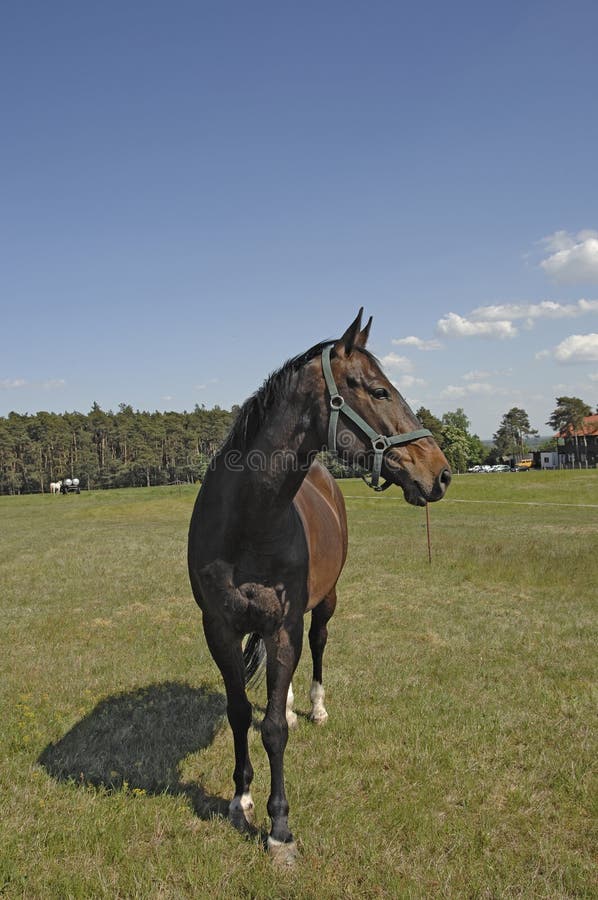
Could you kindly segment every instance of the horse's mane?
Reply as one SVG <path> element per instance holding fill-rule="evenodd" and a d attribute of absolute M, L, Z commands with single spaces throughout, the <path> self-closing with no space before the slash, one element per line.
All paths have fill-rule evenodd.
<path fill-rule="evenodd" d="M 250 447 L 256 435 L 264 424 L 271 409 L 286 397 L 294 374 L 310 361 L 321 354 L 326 347 L 336 342 L 332 340 L 325 340 L 315 345 L 306 351 L 286 361 L 280 368 L 269 375 L 261 387 L 244 402 L 221 449 L 223 451 L 232 449 L 245 450 Z M 359 348 L 360 352 L 377 362 L 376 357 L 364 348 Z"/>
<path fill-rule="evenodd" d="M 318 343 L 306 351 L 286 361 L 280 368 L 269 375 L 259 389 L 247 399 L 241 407 L 229 433 L 223 445 L 222 450 L 233 449 L 243 450 L 248 448 L 265 421 L 270 410 L 286 396 L 293 376 L 298 371 L 306 364 L 320 354 L 326 347 L 334 342 L 329 340 Z"/>

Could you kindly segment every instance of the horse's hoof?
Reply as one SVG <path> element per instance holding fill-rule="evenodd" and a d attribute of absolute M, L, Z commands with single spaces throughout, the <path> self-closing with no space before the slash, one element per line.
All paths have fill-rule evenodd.
<path fill-rule="evenodd" d="M 289 728 L 293 729 L 297 728 L 298 722 L 298 718 L 296 713 L 291 711 L 287 711 L 286 716 L 287 724 Z"/>
<path fill-rule="evenodd" d="M 281 842 L 268 835 L 267 843 L 267 847 L 269 855 L 273 863 L 280 866 L 285 866 L 289 867 L 294 865 L 298 857 L 298 851 L 297 846 L 294 840 L 287 843 Z"/>
<path fill-rule="evenodd" d="M 240 832 L 244 832 L 250 829 L 254 820 L 255 810 L 253 802 L 250 795 L 244 795 L 240 798 L 234 797 L 229 806 L 228 817 L 230 823 Z"/>
<path fill-rule="evenodd" d="M 328 714 L 325 710 L 324 712 L 320 712 L 316 714 L 312 713 L 309 718 L 312 723 L 318 725 L 323 725 L 327 722 L 328 718 Z"/>

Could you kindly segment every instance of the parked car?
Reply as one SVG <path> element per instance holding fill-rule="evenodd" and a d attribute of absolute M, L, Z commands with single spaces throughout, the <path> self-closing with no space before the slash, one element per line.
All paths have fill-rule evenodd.
<path fill-rule="evenodd" d="M 533 467 L 533 459 L 523 459 L 518 462 L 516 466 L 517 470 L 527 470 Z"/>

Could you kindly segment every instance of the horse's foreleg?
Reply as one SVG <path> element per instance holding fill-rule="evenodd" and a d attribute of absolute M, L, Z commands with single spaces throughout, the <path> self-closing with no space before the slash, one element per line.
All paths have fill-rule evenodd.
<path fill-rule="evenodd" d="M 327 597 L 317 606 L 312 610 L 312 621 L 309 633 L 309 640 L 313 664 L 313 678 L 310 693 L 310 698 L 312 705 L 310 720 L 317 724 L 324 724 L 329 717 L 324 705 L 325 694 L 323 686 L 322 668 L 323 656 L 328 637 L 327 624 L 334 612 L 336 605 L 336 592 L 334 588 Z"/>
<path fill-rule="evenodd" d="M 274 635 L 266 640 L 268 701 L 266 713 L 262 725 L 262 739 L 269 758 L 271 775 L 271 789 L 267 807 L 273 825 L 268 840 L 268 850 L 273 858 L 285 864 L 291 864 L 297 855 L 296 846 L 288 824 L 289 808 L 285 790 L 284 775 L 284 753 L 288 739 L 287 700 L 292 677 L 301 653 L 303 630 L 303 620 L 301 616 L 296 622 L 283 627 Z"/>
<path fill-rule="evenodd" d="M 253 819 L 254 806 L 250 791 L 253 774 L 248 745 L 248 733 L 252 718 L 252 707 L 246 696 L 245 685 L 245 669 L 240 638 L 220 621 L 212 621 L 204 614 L 204 629 L 209 649 L 222 674 L 227 696 L 227 715 L 234 737 L 235 767 L 233 775 L 235 787 L 235 793 L 229 807 L 229 819 L 234 826 L 243 831 Z"/>

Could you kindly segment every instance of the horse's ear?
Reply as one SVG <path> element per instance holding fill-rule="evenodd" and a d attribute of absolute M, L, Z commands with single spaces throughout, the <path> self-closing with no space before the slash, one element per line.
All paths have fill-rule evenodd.
<path fill-rule="evenodd" d="M 357 337 L 355 341 L 355 346 L 363 348 L 365 347 L 368 339 L 371 326 L 372 322 L 372 317 L 371 315 L 366 325 L 360 332 Z"/>
<path fill-rule="evenodd" d="M 350 355 L 354 347 L 358 344 L 361 328 L 361 321 L 363 313 L 363 306 L 359 311 L 357 316 L 337 343 L 337 347 L 342 347 L 347 355 Z"/>

